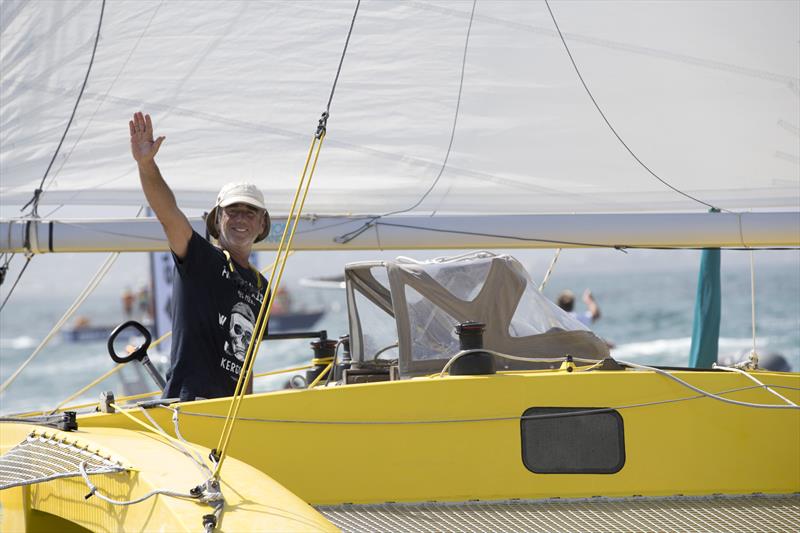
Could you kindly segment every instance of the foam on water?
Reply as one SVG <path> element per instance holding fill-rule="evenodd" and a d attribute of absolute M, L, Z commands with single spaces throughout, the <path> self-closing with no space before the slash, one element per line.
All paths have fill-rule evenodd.
<path fill-rule="evenodd" d="M 32 337 L 24 335 L 23 336 L 8 338 L 0 337 L 0 350 L 8 349 L 21 350 L 32 348 L 36 346 L 37 341 Z"/>

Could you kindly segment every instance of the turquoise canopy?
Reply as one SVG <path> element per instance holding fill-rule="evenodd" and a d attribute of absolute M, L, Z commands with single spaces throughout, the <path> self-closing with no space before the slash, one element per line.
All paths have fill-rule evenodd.
<path fill-rule="evenodd" d="M 721 254 L 720 249 L 706 249 L 702 252 L 694 312 L 693 328 L 689 362 L 689 366 L 695 368 L 709 368 L 717 361 L 721 311 L 721 287 L 720 276 Z"/>

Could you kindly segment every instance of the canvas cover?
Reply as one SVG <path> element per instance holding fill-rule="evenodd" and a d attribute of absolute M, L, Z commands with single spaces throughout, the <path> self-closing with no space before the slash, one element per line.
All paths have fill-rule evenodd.
<path fill-rule="evenodd" d="M 393 345 L 392 333 L 396 334 L 396 352 L 401 378 L 439 371 L 460 348 L 454 326 L 467 320 L 485 323 L 484 347 L 494 351 L 517 356 L 540 357 L 559 357 L 567 355 L 600 359 L 609 355 L 607 345 L 573 316 L 562 310 L 540 292 L 522 265 L 514 257 L 486 252 L 474 252 L 466 255 L 420 262 L 401 257 L 394 261 L 352 263 L 346 266 L 346 277 L 353 358 L 361 365 L 379 364 L 382 357 L 377 352 Z M 543 366 L 496 357 L 497 369 L 535 368 Z M 393 322 L 395 329 L 365 324 L 367 314 L 383 314 L 384 323 Z"/>

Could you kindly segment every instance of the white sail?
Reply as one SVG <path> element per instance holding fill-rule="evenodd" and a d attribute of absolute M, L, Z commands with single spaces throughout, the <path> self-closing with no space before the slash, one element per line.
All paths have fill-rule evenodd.
<path fill-rule="evenodd" d="M 472 2 L 364 2 L 361 6 L 332 106 L 327 136 L 305 214 L 380 214 L 409 209 L 417 215 L 705 212 L 709 205 L 731 211 L 800 211 L 800 153 L 797 122 L 800 115 L 800 4 L 793 2 L 552 2 L 552 9 L 579 70 L 606 117 L 637 157 L 661 178 L 696 201 L 665 186 L 633 159 L 603 120 L 580 83 L 544 2 L 478 2 L 467 42 Z M 157 159 L 182 208 L 209 208 L 220 185 L 231 180 L 250 180 L 264 189 L 273 214 L 287 213 L 318 117 L 325 107 L 355 2 L 107 2 L 96 1 L 2 2 L 0 129 L 0 216 L 10 220 L 40 184 L 79 96 L 100 27 L 95 57 L 71 126 L 47 176 L 39 205 L 141 205 L 144 201 L 128 146 L 127 119 L 137 109 L 152 113 L 157 132 L 167 137 Z M 463 87 L 458 99 L 464 58 Z"/>

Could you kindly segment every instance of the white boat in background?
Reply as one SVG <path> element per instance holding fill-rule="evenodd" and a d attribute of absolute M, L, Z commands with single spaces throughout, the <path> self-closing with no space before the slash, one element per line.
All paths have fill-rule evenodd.
<path fill-rule="evenodd" d="M 276 250 L 289 220 L 290 204 L 322 110 L 329 114 L 325 143 L 291 248 L 298 250 L 584 248 L 797 248 L 800 244 L 800 5 L 796 2 L 471 2 L 263 2 L 208 0 L 195 2 L 13 1 L 0 2 L 0 174 L 0 253 L 17 254 L 166 251 L 159 222 L 136 215 L 145 201 L 129 153 L 126 122 L 132 111 L 148 111 L 166 140 L 158 156 L 161 169 L 198 233 L 220 185 L 232 180 L 252 181 L 265 191 L 274 225 L 259 250 Z M 401 260 L 350 264 L 344 269 L 349 325 L 348 338 L 315 340 L 312 365 L 289 383 L 297 389 L 183 403 L 113 398 L 0 420 L 0 524 L 3 530 L 147 531 L 152 529 L 221 531 L 586 530 L 798 530 L 800 523 L 800 374 L 746 369 L 660 369 L 614 360 L 592 334 L 549 303 L 513 257 L 480 253 L 418 263 Z M 93 217 L 98 206 L 114 206 L 114 219 Z M 58 470 L 30 459 L 63 457 Z"/>

